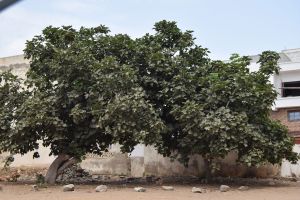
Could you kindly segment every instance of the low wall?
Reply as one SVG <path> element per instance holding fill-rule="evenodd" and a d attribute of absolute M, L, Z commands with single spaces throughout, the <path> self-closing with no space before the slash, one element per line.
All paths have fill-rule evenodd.
<path fill-rule="evenodd" d="M 187 168 L 177 161 L 173 161 L 158 154 L 156 150 L 152 147 L 145 147 L 144 170 L 145 175 L 166 176 L 194 176 L 203 177 L 205 173 L 204 162 L 202 156 L 192 156 L 190 160 Z M 233 152 L 227 155 L 224 159 L 217 161 L 221 169 L 215 172 L 215 176 L 234 177 L 255 177 L 262 178 L 273 177 L 279 175 L 280 169 L 280 165 L 264 165 L 260 167 L 249 167 L 236 163 L 237 154 Z"/>
<path fill-rule="evenodd" d="M 199 156 L 194 156 L 190 159 L 188 167 L 186 167 L 179 162 L 177 161 L 171 161 L 170 158 L 163 157 L 162 155 L 158 154 L 156 150 L 152 147 L 150 146 L 146 146 L 144 152 L 144 172 L 146 176 L 154 175 L 155 176 L 202 176 L 204 173 L 204 164 L 203 159 Z"/>
<path fill-rule="evenodd" d="M 114 152 L 116 153 L 105 153 L 101 156 L 90 154 L 87 155 L 86 159 L 81 162 L 80 166 L 91 174 L 106 175 L 123 175 L 130 176 L 130 158 L 125 154 Z"/>
<path fill-rule="evenodd" d="M 33 159 L 33 153 L 35 152 L 30 152 L 24 155 L 22 155 L 18 154 L 13 156 L 14 158 L 14 162 L 11 163 L 10 167 L 17 168 L 27 167 L 38 168 L 43 167 L 47 167 L 52 163 L 55 158 L 54 156 L 49 156 L 50 152 L 50 151 L 48 148 L 44 147 L 40 144 L 39 153 L 40 157 L 38 158 Z M 0 167 L 3 167 L 5 160 L 6 157 L 10 155 L 8 153 L 4 153 L 0 155 Z"/>
<path fill-rule="evenodd" d="M 220 168 L 215 174 L 216 176 L 231 177 L 241 177 L 246 178 L 250 177 L 265 178 L 278 176 L 280 173 L 280 166 L 278 165 L 273 165 L 269 164 L 263 165 L 259 167 L 248 167 L 245 165 L 238 163 L 236 163 L 237 155 L 235 152 L 230 152 L 224 159 L 220 160 L 217 161 L 220 167 Z"/>
<path fill-rule="evenodd" d="M 283 161 L 281 169 L 281 176 L 286 177 L 300 177 L 300 160 L 296 163 L 298 164 L 292 164 L 289 162 L 285 160 L 286 161 Z M 295 152 L 300 153 L 300 144 L 296 144 L 298 145 L 295 145 L 293 149 L 294 151 Z"/>
<path fill-rule="evenodd" d="M 199 156 L 194 156 L 190 159 L 188 167 L 186 167 L 177 161 L 173 161 L 158 154 L 154 148 L 150 146 L 145 147 L 140 145 L 139 150 L 132 155 L 124 154 L 120 153 L 119 146 L 117 145 L 113 145 L 109 152 L 105 153 L 101 156 L 90 154 L 87 155 L 85 160 L 82 160 L 81 167 L 92 174 L 99 175 L 120 175 L 136 177 L 155 176 L 163 177 L 188 176 L 193 176 L 202 177 L 205 173 L 204 168 L 205 170 L 203 159 Z M 263 178 L 272 177 L 280 175 L 284 177 L 291 177 L 293 176 L 300 177 L 300 161 L 295 166 L 286 161 L 283 162 L 282 166 L 276 165 L 265 165 L 257 168 L 255 167 L 247 167 L 244 165 L 237 164 L 235 161 L 238 156 L 234 153 L 230 153 L 225 159 L 219 160 L 220 168 L 215 174 L 217 176 L 242 177 L 256 177 Z M 23 156 L 19 155 L 15 155 L 15 160 L 11 166 L 17 168 L 27 167 L 36 168 L 45 167 L 49 166 L 55 157 L 48 157 L 49 149 L 42 147 L 40 151 L 41 157 L 37 159 L 32 158 L 33 152 L 29 153 Z M 300 145 L 296 145 L 293 150 L 300 153 Z M 0 162 L 7 156 L 6 154 L 0 156 Z"/>

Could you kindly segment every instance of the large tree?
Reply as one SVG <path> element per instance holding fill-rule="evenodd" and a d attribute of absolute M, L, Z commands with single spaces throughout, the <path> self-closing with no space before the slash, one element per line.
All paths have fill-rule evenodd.
<path fill-rule="evenodd" d="M 30 59 L 30 68 L 27 74 L 27 79 L 24 83 L 26 87 L 22 91 L 27 91 L 27 96 L 23 99 L 22 103 L 11 101 L 17 99 L 14 95 L 19 95 L 14 86 L 21 82 L 14 76 L 6 81 L 1 90 L 2 109 L 6 109 L 1 120 L 5 128 L 10 127 L 8 131 L 1 131 L 1 151 L 8 151 L 14 154 L 18 153 L 24 154 L 30 151 L 37 151 L 33 156 L 38 157 L 39 140 L 43 146 L 49 147 L 51 151 L 50 155 L 57 156 L 47 172 L 46 179 L 47 183 L 54 183 L 58 174 L 62 172 L 65 168 L 76 162 L 87 153 L 100 154 L 108 149 L 109 145 L 119 143 L 123 152 L 130 152 L 139 143 L 149 144 L 154 142 L 164 128 L 164 125 L 150 102 L 146 99 L 144 90 L 139 86 L 137 73 L 134 68 L 127 63 L 122 61 L 122 57 L 127 55 L 122 46 L 125 41 L 128 46 L 133 45 L 131 38 L 125 35 L 108 36 L 108 28 L 103 26 L 92 28 L 82 28 L 78 31 L 68 26 L 59 28 L 49 27 L 43 30 L 43 34 L 35 37 L 26 43 L 25 58 Z M 10 95 L 6 90 L 12 91 Z"/>
<path fill-rule="evenodd" d="M 233 55 L 227 62 L 211 60 L 208 56 L 208 50 L 196 44 L 191 31 L 180 31 L 175 22 L 161 21 L 154 25 L 155 33 L 134 39 L 122 34 L 110 35 L 108 29 L 104 26 L 76 30 L 68 26 L 57 28 L 48 26 L 42 34 L 27 42 L 25 53 L 26 58 L 30 59 L 30 66 L 24 88 L 20 88 L 22 83 L 15 76 L 0 86 L 14 88 L 10 94 L 16 102 L 10 101 L 5 95 L 1 95 L 1 109 L 9 110 L 9 114 L 1 113 L 1 125 L 7 128 L 1 131 L 0 151 L 25 154 L 29 151 L 37 151 L 34 155 L 38 156 L 38 141 L 49 148 L 57 158 L 50 166 L 46 178 L 49 183 L 53 183 L 60 172 L 89 152 L 99 154 L 106 150 L 110 144 L 121 143 L 123 152 L 130 152 L 137 143 L 153 144 L 165 156 L 174 156 L 186 164 L 192 154 L 201 154 L 209 167 L 214 159 L 225 157 L 230 151 L 238 152 L 238 161 L 251 165 L 268 162 L 279 163 L 284 158 L 295 162 L 298 155 L 292 152 L 293 142 L 287 133 L 287 129 L 277 121 L 271 120 L 269 115 L 276 93 L 269 81 L 270 75 L 278 72 L 278 54 L 270 51 L 262 53 L 259 61 L 260 70 L 256 72 L 249 72 L 249 58 Z M 1 94 L 6 90 L 0 90 Z"/>
<path fill-rule="evenodd" d="M 279 72 L 278 60 L 279 56 L 276 52 L 266 51 L 261 54 L 258 62 L 259 70 L 255 72 L 249 71 L 250 58 L 246 56 L 242 57 L 234 53 L 228 61 L 217 61 L 209 59 L 208 50 L 196 45 L 191 31 L 181 31 L 174 22 L 161 21 L 155 24 L 155 34 L 145 36 L 138 40 L 138 48 L 133 66 L 137 66 L 139 71 L 140 83 L 146 92 L 147 98 L 155 107 L 168 129 L 162 133 L 161 141 L 157 142 L 158 151 L 166 156 L 172 156 L 187 164 L 192 155 L 197 154 L 203 157 L 207 167 L 207 173 L 208 179 L 214 159 L 223 158 L 233 151 L 237 153 L 238 157 L 237 161 L 252 166 L 267 163 L 281 163 L 283 158 L 293 162 L 298 159 L 298 155 L 292 152 L 293 140 L 288 134 L 287 128 L 280 123 L 270 118 L 271 108 L 277 96 L 276 92 L 269 80 L 272 75 Z"/>

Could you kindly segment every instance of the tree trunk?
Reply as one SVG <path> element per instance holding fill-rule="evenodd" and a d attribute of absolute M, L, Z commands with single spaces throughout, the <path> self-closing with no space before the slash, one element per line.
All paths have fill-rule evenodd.
<path fill-rule="evenodd" d="M 207 183 L 211 182 L 212 177 L 211 168 L 211 163 L 209 159 L 205 158 L 204 157 L 205 171 L 205 178 Z"/>
<path fill-rule="evenodd" d="M 57 176 L 63 172 L 64 170 L 65 169 L 78 162 L 77 161 L 77 160 L 68 155 L 64 154 L 60 154 L 52 163 L 48 169 L 45 179 L 46 183 L 51 184 L 55 184 Z"/>

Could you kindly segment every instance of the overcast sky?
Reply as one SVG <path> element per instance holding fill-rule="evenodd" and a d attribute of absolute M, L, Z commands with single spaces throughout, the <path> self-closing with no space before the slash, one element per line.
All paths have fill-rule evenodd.
<path fill-rule="evenodd" d="M 211 56 L 215 59 L 226 59 L 233 53 L 238 53 L 242 55 L 250 55 L 257 54 L 264 50 L 271 50 L 280 51 L 284 49 L 296 48 L 300 48 L 300 0 L 23 0 L 0 13 L 0 57 L 10 56 L 18 54 L 22 54 L 26 40 L 31 39 L 35 35 L 40 34 L 42 29 L 49 25 L 57 26 L 64 25 L 72 25 L 76 27 L 85 26 L 89 27 L 103 24 L 109 27 L 113 33 L 126 33 L 134 37 L 137 37 L 152 31 L 153 25 L 156 22 L 163 19 L 177 21 L 180 28 L 194 31 L 194 36 L 197 38 L 196 43 L 208 48 L 211 52 Z"/>

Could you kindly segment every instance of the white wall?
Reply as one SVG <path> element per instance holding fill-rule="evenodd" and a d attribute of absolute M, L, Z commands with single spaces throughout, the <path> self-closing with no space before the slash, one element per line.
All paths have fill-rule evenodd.
<path fill-rule="evenodd" d="M 300 68 L 299 70 L 291 71 L 281 71 L 279 75 L 275 75 L 274 78 L 274 86 L 278 94 L 278 97 L 275 103 L 274 109 L 282 108 L 295 107 L 300 107 L 300 97 L 281 97 L 281 92 L 282 82 L 300 81 Z"/>
<path fill-rule="evenodd" d="M 296 163 L 298 164 L 292 164 L 289 162 L 285 160 L 286 161 L 283 161 L 281 169 L 281 176 L 286 177 L 300 177 L 300 160 Z M 300 153 L 300 145 L 298 144 L 296 144 L 293 149 L 294 151 L 295 152 Z"/>

